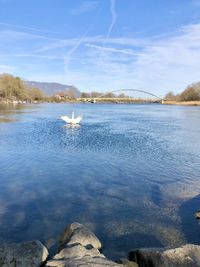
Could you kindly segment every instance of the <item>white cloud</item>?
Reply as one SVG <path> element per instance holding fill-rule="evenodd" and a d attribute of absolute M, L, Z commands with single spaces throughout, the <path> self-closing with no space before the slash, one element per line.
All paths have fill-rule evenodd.
<path fill-rule="evenodd" d="M 51 81 L 64 82 L 77 85 L 82 90 L 95 90 L 104 90 L 124 88 L 143 89 L 149 90 L 162 96 L 169 90 L 180 91 L 190 83 L 200 80 L 199 68 L 200 56 L 200 24 L 196 24 L 183 27 L 178 31 L 170 34 L 172 35 L 163 35 L 150 38 L 152 39 L 140 38 L 118 37 L 106 39 L 106 37 L 100 36 L 84 36 L 80 38 L 62 39 L 50 38 L 46 36 L 17 31 L 0 31 L 0 37 L 2 41 L 0 45 L 0 53 L 5 56 L 1 58 L 0 72 L 13 72 L 10 62 L 14 62 L 14 58 L 19 57 L 30 57 L 29 63 L 38 64 L 40 59 L 45 68 L 46 73 L 37 72 L 36 66 L 21 75 L 27 78 L 44 80 L 48 78 Z M 55 69 L 55 74 L 49 74 L 49 65 L 46 64 L 46 60 L 60 60 L 59 67 L 63 67 L 62 74 L 59 74 L 60 70 Z M 11 39 L 15 40 L 16 53 L 12 49 L 12 53 L 3 53 L 2 46 L 6 39 L 9 44 Z M 28 40 L 33 40 L 40 42 L 35 50 L 27 45 L 25 50 L 21 44 Z M 38 58 L 37 63 L 32 62 L 30 58 Z M 70 69 L 66 68 L 70 60 Z M 13 66 L 18 66 L 19 59 Z M 64 71 L 67 69 L 67 75 Z M 104 47 L 105 42 L 108 44 Z"/>
<path fill-rule="evenodd" d="M 183 27 L 179 32 L 177 36 L 172 37 L 160 40 L 155 43 L 151 46 L 144 49 L 143 53 L 139 56 L 134 64 L 134 74 L 137 79 L 141 80 L 141 84 L 151 85 L 158 89 L 162 88 L 166 90 L 182 90 L 187 84 L 195 81 L 200 80 L 199 70 L 200 54 L 200 24 Z"/>
<path fill-rule="evenodd" d="M 99 5 L 99 2 L 98 1 L 90 0 L 84 0 L 86 1 L 82 1 L 80 5 L 72 9 L 70 13 L 73 15 L 80 15 L 84 13 L 87 13 L 93 11 L 97 9 Z"/>
<path fill-rule="evenodd" d="M 159 39 L 151 40 L 148 45 L 141 46 L 138 52 L 134 53 L 133 50 L 129 50 L 116 48 L 116 39 L 115 43 L 112 47 L 106 48 L 96 45 L 87 44 L 88 49 L 90 49 L 87 55 L 87 65 L 91 66 L 90 71 L 91 75 L 87 79 L 92 79 L 96 81 L 97 86 L 101 87 L 103 83 L 105 87 L 145 89 L 152 91 L 159 94 L 164 95 L 168 90 L 181 91 L 190 83 L 200 80 L 199 68 L 200 56 L 200 24 L 185 26 L 171 36 L 163 36 Z M 97 49 L 99 49 L 104 53 L 99 56 Z"/>

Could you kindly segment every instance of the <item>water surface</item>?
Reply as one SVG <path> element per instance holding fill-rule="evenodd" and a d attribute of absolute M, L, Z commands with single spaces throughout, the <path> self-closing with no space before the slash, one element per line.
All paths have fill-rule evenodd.
<path fill-rule="evenodd" d="M 155 104 L 136 105 L 94 104 L 42 104 L 22 106 L 0 106 L 0 118 L 7 118 L 1 120 L 0 129 L 0 241 L 15 242 L 33 239 L 39 239 L 53 250 L 58 236 L 67 224 L 76 221 L 87 225 L 96 233 L 103 243 L 105 254 L 115 258 L 123 256 L 132 248 L 154 246 L 175 246 L 189 242 L 200 243 L 200 228 L 193 214 L 200 203 L 199 193 L 200 185 L 200 107 L 190 107 L 170 106 Z M 58 118 L 73 111 L 78 115 L 83 114 L 84 118 L 80 128 L 69 128 Z"/>

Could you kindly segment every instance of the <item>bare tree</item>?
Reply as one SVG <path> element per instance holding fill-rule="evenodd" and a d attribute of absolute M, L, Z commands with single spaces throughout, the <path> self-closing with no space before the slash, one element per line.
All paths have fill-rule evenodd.
<path fill-rule="evenodd" d="M 174 101 L 178 99 L 177 98 L 175 94 L 171 91 L 170 91 L 165 95 L 165 99 L 170 101 Z"/>
<path fill-rule="evenodd" d="M 81 98 L 90 98 L 91 96 L 91 94 L 86 92 L 82 92 L 81 94 Z"/>
<path fill-rule="evenodd" d="M 200 94 L 197 89 L 192 86 L 190 86 L 186 88 L 180 95 L 180 100 L 183 101 L 195 101 L 200 100 Z"/>

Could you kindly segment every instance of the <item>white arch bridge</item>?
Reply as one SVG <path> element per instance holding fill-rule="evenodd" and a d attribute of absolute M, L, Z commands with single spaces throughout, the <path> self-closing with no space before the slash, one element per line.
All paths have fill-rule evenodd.
<path fill-rule="evenodd" d="M 153 93 L 148 91 L 137 89 L 117 89 L 119 90 L 114 90 L 104 93 L 103 93 L 100 95 L 96 97 L 92 97 L 88 98 L 88 101 L 95 103 L 97 101 L 95 100 L 102 99 L 106 99 L 110 98 L 106 96 L 109 94 L 115 93 L 130 92 L 136 92 L 145 94 L 152 97 L 158 102 L 164 103 L 164 99 Z M 117 97 L 115 98 L 119 99 L 121 98 L 119 97 Z M 127 97 L 123 97 L 123 98 L 120 99 L 123 99 Z M 131 99 L 130 97 L 127 98 Z"/>

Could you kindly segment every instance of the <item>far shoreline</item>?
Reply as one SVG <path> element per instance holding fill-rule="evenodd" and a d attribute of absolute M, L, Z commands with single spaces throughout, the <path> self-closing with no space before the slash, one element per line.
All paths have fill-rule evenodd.
<path fill-rule="evenodd" d="M 190 106 L 200 106 L 200 101 L 182 101 L 162 100 L 163 101 L 157 100 L 137 99 L 124 98 L 118 99 L 120 98 L 103 98 L 95 99 L 95 103 L 91 98 L 91 100 L 87 100 L 83 98 L 71 99 L 64 100 L 58 101 L 52 101 L 52 100 L 47 98 L 47 99 L 42 100 L 28 101 L 17 100 L 13 101 L 9 100 L 2 100 L 0 101 L 0 105 L 11 105 L 32 104 L 52 103 L 61 104 L 77 104 L 81 103 L 88 104 L 95 104 L 93 103 L 100 104 L 156 104 L 169 105 Z"/>
<path fill-rule="evenodd" d="M 176 101 L 164 100 L 164 103 L 162 104 L 169 105 L 174 105 L 189 106 L 200 106 L 200 101 Z"/>

